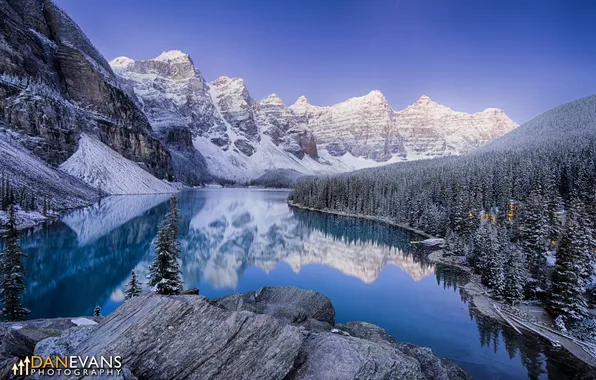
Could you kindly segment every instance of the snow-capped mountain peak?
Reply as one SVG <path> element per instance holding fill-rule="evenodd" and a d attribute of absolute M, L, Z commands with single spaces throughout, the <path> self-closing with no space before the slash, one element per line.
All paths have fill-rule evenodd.
<path fill-rule="evenodd" d="M 410 107 L 419 108 L 432 108 L 441 109 L 447 111 L 447 110 L 451 111 L 451 108 L 448 107 L 440 104 L 432 100 L 429 96 L 425 95 L 422 95 L 417 101 L 410 106 Z"/>
<path fill-rule="evenodd" d="M 281 98 L 276 95 L 275 93 L 268 95 L 266 98 L 262 99 L 259 103 L 263 105 L 267 105 L 268 104 L 285 106 Z"/>
<path fill-rule="evenodd" d="M 416 103 L 421 104 L 427 104 L 433 101 L 431 99 L 429 96 L 423 94 L 418 100 Z"/>
<path fill-rule="evenodd" d="M 310 104 L 306 96 L 303 95 L 299 97 L 294 104 L 295 105 L 303 105 Z"/>
<path fill-rule="evenodd" d="M 115 58 L 109 62 L 110 66 L 113 68 L 117 67 L 120 68 L 124 68 L 130 65 L 130 64 L 134 64 L 135 61 L 125 56 L 121 56 L 116 58 Z"/>
<path fill-rule="evenodd" d="M 505 115 L 505 113 L 502 109 L 496 108 L 487 108 L 480 112 L 486 114 L 501 115 Z"/>
<path fill-rule="evenodd" d="M 365 97 L 363 98 L 370 99 L 381 102 L 387 102 L 385 97 L 383 93 L 379 90 L 372 90 L 374 91 L 370 91 L 368 94 L 364 96 Z"/>
<path fill-rule="evenodd" d="M 401 111 L 395 111 L 398 118 L 401 116 L 412 117 L 406 115 L 410 114 L 417 115 L 416 118 L 424 118 L 436 120 L 446 117 L 447 115 L 451 116 L 459 112 L 454 111 L 449 107 L 445 106 L 434 101 L 429 97 L 423 94 L 418 100 Z"/>
<path fill-rule="evenodd" d="M 378 90 L 373 90 L 363 96 L 349 98 L 349 99 L 343 102 L 336 104 L 331 107 L 337 108 L 355 107 L 354 106 L 360 107 L 366 104 L 377 104 L 375 105 L 384 104 L 388 104 L 386 99 L 382 92 Z"/>
<path fill-rule="evenodd" d="M 160 61 L 168 62 L 177 61 L 191 61 L 190 56 L 187 54 L 179 50 L 171 50 L 169 51 L 165 51 L 155 58 L 155 60 Z"/>
<path fill-rule="evenodd" d="M 174 49 L 148 61 L 134 61 L 123 56 L 111 61 L 115 72 L 129 81 L 156 130 L 165 137 L 172 128 L 186 127 L 192 133 L 192 144 L 175 143 L 175 145 L 193 145 L 205 157 L 207 166 L 213 174 L 229 178 L 246 180 L 272 169 L 293 169 L 303 173 L 334 172 L 351 170 L 410 159 L 428 158 L 465 152 L 509 131 L 516 125 L 500 110 L 490 109 L 474 114 L 458 112 L 435 102 L 425 95 L 402 111 L 395 112 L 381 91 L 376 90 L 331 106 L 314 106 L 302 95 L 288 108 L 279 96 L 272 94 L 259 101 L 253 100 L 243 79 L 222 76 L 208 83 L 204 80 L 188 55 Z"/>

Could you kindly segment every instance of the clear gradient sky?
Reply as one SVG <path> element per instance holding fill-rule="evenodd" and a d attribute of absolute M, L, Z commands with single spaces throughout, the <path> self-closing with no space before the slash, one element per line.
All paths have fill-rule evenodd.
<path fill-rule="evenodd" d="M 304 94 L 313 105 L 330 105 L 377 89 L 383 92 L 394 109 L 399 110 L 414 102 L 423 94 L 456 110 L 474 112 L 490 107 L 502 108 L 515 121 L 521 123 L 559 104 L 596 92 L 596 0 L 584 0 L 275 0 L 53 0 L 73 18 L 108 60 L 122 55 L 135 59 L 152 59 L 165 50 L 177 49 L 188 53 L 208 81 L 223 75 L 243 78 L 253 98 L 259 99 L 276 92 L 288 106 Z"/>

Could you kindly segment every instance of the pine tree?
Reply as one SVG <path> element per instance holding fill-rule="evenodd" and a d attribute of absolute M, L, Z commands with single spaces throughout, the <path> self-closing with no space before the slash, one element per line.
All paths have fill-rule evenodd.
<path fill-rule="evenodd" d="M 543 199 L 538 190 L 534 190 L 530 195 L 524 207 L 522 215 L 522 239 L 521 243 L 528 257 L 528 264 L 530 273 L 541 285 L 546 281 L 546 260 L 545 253 L 549 248 L 548 239 L 550 230 Z"/>
<path fill-rule="evenodd" d="M 101 315 L 101 307 L 98 305 L 97 305 L 94 310 L 94 316 L 96 317 L 100 317 Z"/>
<path fill-rule="evenodd" d="M 571 201 L 570 212 L 577 220 L 578 226 L 577 244 L 576 247 L 582 257 L 585 257 L 584 263 L 584 267 L 581 274 L 585 284 L 588 285 L 591 283 L 593 277 L 596 272 L 596 241 L 594 237 L 594 233 L 592 224 L 587 214 L 585 205 L 577 198 Z"/>
<path fill-rule="evenodd" d="M 149 269 L 149 285 L 155 287 L 156 293 L 166 295 L 178 294 L 182 291 L 183 285 L 179 263 L 180 251 L 178 237 L 178 225 L 180 218 L 176 198 L 173 194 L 170 200 L 170 211 L 166 216 L 166 220 L 160 227 L 155 245 L 156 247 L 156 257 Z"/>
<path fill-rule="evenodd" d="M 131 278 L 127 285 L 125 292 L 125 299 L 130 299 L 130 298 L 138 296 L 141 292 L 141 287 L 142 283 L 138 281 L 136 274 L 134 270 L 132 270 L 131 274 Z"/>
<path fill-rule="evenodd" d="M 586 286 L 583 276 L 586 258 L 585 253 L 581 246 L 582 242 L 582 230 L 575 214 L 570 212 L 567 218 L 565 229 L 556 253 L 556 264 L 552 274 L 552 279 L 551 294 L 548 306 L 550 311 L 556 316 L 562 316 L 567 325 L 572 325 L 581 321 L 587 314 L 587 303 L 585 298 Z"/>
<path fill-rule="evenodd" d="M 523 299 L 523 290 L 526 282 L 527 274 L 525 253 L 515 245 L 510 243 L 506 245 L 506 252 L 507 258 L 505 268 L 505 274 L 503 294 L 503 298 L 513 304 L 516 301 Z"/>
<path fill-rule="evenodd" d="M 14 189 L 9 185 L 8 190 L 7 201 L 7 205 L 14 205 L 15 203 Z"/>
<path fill-rule="evenodd" d="M 178 202 L 176 197 L 173 194 L 170 198 L 170 211 L 167 215 L 166 218 L 168 222 L 168 226 L 171 236 L 171 238 L 174 243 L 178 257 L 179 255 L 179 246 L 180 244 L 178 240 L 179 232 L 179 225 L 181 218 L 178 207 Z"/>
<path fill-rule="evenodd" d="M 489 238 L 489 250 L 485 260 L 485 269 L 483 279 L 484 283 L 493 290 L 493 294 L 498 297 L 502 296 L 504 288 L 504 253 L 503 249 L 504 243 L 504 235 L 503 230 L 491 226 Z"/>
<path fill-rule="evenodd" d="M 34 194 L 32 192 L 31 195 L 29 203 L 29 209 L 33 211 L 37 210 L 36 209 L 36 199 Z"/>
<path fill-rule="evenodd" d="M 5 242 L 5 249 L 2 253 L 0 264 L 1 271 L 0 286 L 0 297 L 3 307 L 1 314 L 6 319 L 12 321 L 21 320 L 31 312 L 21 304 L 21 293 L 25 290 L 24 281 L 25 272 L 22 260 L 26 255 L 19 245 L 19 233 L 17 229 L 15 210 L 14 205 L 10 204 L 8 209 L 9 215 L 4 238 Z"/>
<path fill-rule="evenodd" d="M 490 247 L 489 243 L 490 241 L 490 232 L 488 224 L 482 224 L 475 232 L 473 236 L 473 249 L 471 253 L 468 257 L 468 262 L 481 276 L 485 274 L 484 273 L 486 268 L 486 260 Z"/>
<path fill-rule="evenodd" d="M 460 255 L 462 252 L 462 247 L 463 243 L 457 233 L 449 229 L 445 236 L 445 246 L 444 250 L 447 254 L 456 255 Z"/>

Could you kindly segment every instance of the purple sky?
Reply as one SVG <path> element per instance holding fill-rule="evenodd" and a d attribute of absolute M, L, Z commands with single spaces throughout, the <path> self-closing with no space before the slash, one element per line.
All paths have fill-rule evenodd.
<path fill-rule="evenodd" d="M 523 122 L 559 104 L 596 92 L 596 1 L 502 0 L 303 0 L 299 1 L 231 0 L 103 0 L 99 1 L 55 0 L 78 24 L 108 60 L 124 55 L 134 59 L 150 59 L 167 50 L 179 49 L 189 54 L 208 81 L 223 75 L 243 78 L 253 98 L 259 99 L 276 92 L 288 106 L 304 94 L 312 104 L 329 105 L 378 89 L 383 92 L 394 109 L 401 110 L 424 94 L 458 111 L 477 112 L 489 107 L 502 108 L 515 122 Z"/>

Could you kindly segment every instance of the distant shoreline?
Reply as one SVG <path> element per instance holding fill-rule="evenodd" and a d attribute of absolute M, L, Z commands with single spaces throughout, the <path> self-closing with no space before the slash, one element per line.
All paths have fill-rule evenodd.
<path fill-rule="evenodd" d="M 327 209 L 317 209 L 306 207 L 288 200 L 287 202 L 290 207 L 312 211 L 330 214 L 341 216 L 351 217 L 368 220 L 370 221 L 374 221 L 386 224 L 413 232 L 423 236 L 427 238 L 437 238 L 421 230 L 413 228 L 409 226 L 393 222 L 393 221 L 379 217 L 370 216 L 358 214 L 354 214 L 335 211 Z"/>

